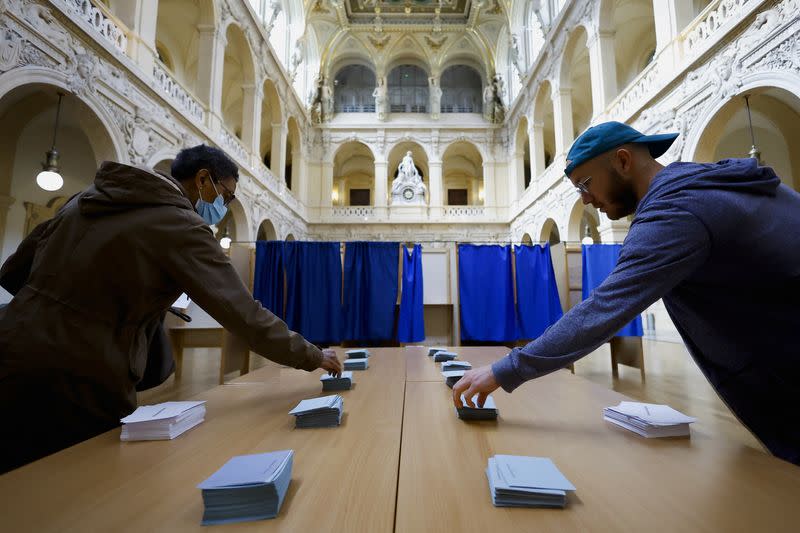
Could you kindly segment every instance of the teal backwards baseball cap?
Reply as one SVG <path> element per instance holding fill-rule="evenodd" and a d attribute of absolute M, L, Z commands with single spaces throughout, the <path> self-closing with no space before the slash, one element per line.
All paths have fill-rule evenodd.
<path fill-rule="evenodd" d="M 627 143 L 639 143 L 647 145 L 651 155 L 656 158 L 664 154 L 679 135 L 675 133 L 652 135 L 645 135 L 628 125 L 620 122 L 612 121 L 599 124 L 588 129 L 577 138 L 569 150 L 566 163 L 565 174 L 569 175 L 577 166 L 607 151 Z"/>

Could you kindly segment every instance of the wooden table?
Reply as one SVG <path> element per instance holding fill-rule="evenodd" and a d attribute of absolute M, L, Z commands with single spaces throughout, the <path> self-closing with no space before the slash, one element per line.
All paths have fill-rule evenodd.
<path fill-rule="evenodd" d="M 343 392 L 345 413 L 341 427 L 295 430 L 293 417 L 287 414 L 300 400 L 321 395 L 320 373 L 281 368 L 276 378 L 272 367 L 255 370 L 248 376 L 253 382 L 222 385 L 196 397 L 207 400 L 206 422 L 173 441 L 120 443 L 117 429 L 0 477 L 0 530 L 12 532 L 73 531 L 77 532 L 158 531 L 211 531 L 200 525 L 203 509 L 200 490 L 195 487 L 233 456 L 293 448 L 295 456 L 290 490 L 277 519 L 215 527 L 213 530 L 310 532 L 327 531 L 392 532 L 393 526 L 398 468 L 404 386 L 404 359 L 400 357 L 371 358 L 369 370 L 354 372 L 355 388 Z M 273 374 L 261 383 L 255 381 L 269 370 Z"/>
<path fill-rule="evenodd" d="M 192 318 L 192 322 L 185 322 L 176 316 L 168 314 L 165 324 L 165 328 L 169 338 L 176 364 L 175 373 L 175 379 L 180 380 L 182 376 L 184 348 L 201 347 L 219 347 L 221 354 L 218 383 L 223 384 L 226 373 L 238 369 L 243 375 L 249 371 L 249 348 L 245 342 L 223 329 L 219 323 L 193 302 L 187 312 Z"/>
<path fill-rule="evenodd" d="M 693 430 L 691 439 L 646 439 L 602 421 L 602 408 L 627 398 L 562 370 L 522 386 L 512 396 L 498 391 L 494 395 L 501 416 L 497 422 L 463 422 L 455 416 L 451 393 L 444 384 L 429 382 L 407 382 L 395 532 L 443 531 L 476 532 L 578 531 L 706 531 L 710 532 L 755 531 L 797 531 L 800 520 L 800 469 L 751 448 Z M 496 454 L 542 456 L 551 458 L 577 489 L 565 510 L 494 508 L 491 502 L 485 471 L 488 458 Z"/>
<path fill-rule="evenodd" d="M 709 435 L 698 422 L 690 439 L 647 440 L 602 421 L 601 409 L 625 397 L 563 371 L 521 386 L 514 394 L 494 393 L 501 417 L 497 422 L 467 423 L 456 419 L 450 393 L 439 373 L 439 369 L 421 348 L 373 348 L 368 371 L 354 371 L 355 389 L 343 392 L 346 415 L 339 429 L 295 430 L 288 412 L 300 399 L 322 395 L 319 374 L 267 366 L 197 396 L 208 401 L 205 423 L 173 441 L 121 443 L 117 429 L 0 477 L 0 514 L 3 531 L 209 531 L 201 527 L 202 499 L 196 485 L 235 455 L 294 448 L 296 455 L 290 491 L 277 519 L 214 527 L 226 531 L 458 532 L 583 531 L 796 531 L 800 518 L 800 469 L 753 449 Z M 484 471 L 488 457 L 502 453 L 550 457 L 577 488 L 566 510 L 493 508 Z M 456 351 L 476 366 L 489 363 L 505 353 L 505 348 L 461 348 Z"/>

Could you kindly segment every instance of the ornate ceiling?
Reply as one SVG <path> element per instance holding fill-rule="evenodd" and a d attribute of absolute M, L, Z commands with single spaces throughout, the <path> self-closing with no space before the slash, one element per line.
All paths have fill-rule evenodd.
<path fill-rule="evenodd" d="M 348 19 L 354 23 L 372 23 L 378 14 L 385 22 L 394 23 L 406 20 L 421 23 L 432 20 L 438 13 L 443 21 L 454 23 L 458 22 L 467 23 L 472 5 L 471 0 L 345 0 L 344 5 Z"/>

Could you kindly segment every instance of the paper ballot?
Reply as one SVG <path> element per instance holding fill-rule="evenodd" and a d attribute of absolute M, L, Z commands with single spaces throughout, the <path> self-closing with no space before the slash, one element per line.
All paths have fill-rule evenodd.
<path fill-rule="evenodd" d="M 464 370 L 450 370 L 441 372 L 442 376 L 445 378 L 445 383 L 451 388 L 463 377 L 466 371 Z"/>
<path fill-rule="evenodd" d="M 607 407 L 603 411 L 605 420 L 648 438 L 663 437 L 688 436 L 690 432 L 689 424 L 695 422 L 696 418 L 690 417 L 666 405 L 622 401 L 616 406 Z"/>
<path fill-rule="evenodd" d="M 456 408 L 456 413 L 459 419 L 466 420 L 495 420 L 498 415 L 498 411 L 496 407 L 494 399 L 491 395 L 487 396 L 483 406 L 479 408 L 477 403 L 478 395 L 476 394 L 473 398 L 474 407 L 469 407 L 466 402 L 466 398 L 462 395 L 461 397 L 463 405 L 461 408 Z"/>
<path fill-rule="evenodd" d="M 493 504 L 499 507 L 554 507 L 563 508 L 566 504 L 566 492 L 576 490 L 549 458 L 502 455 L 497 455 L 488 459 L 487 475 Z"/>
<path fill-rule="evenodd" d="M 348 359 L 358 359 L 367 358 L 371 355 L 368 349 L 353 349 L 345 351 Z"/>
<path fill-rule="evenodd" d="M 265 519 L 276 517 L 284 500 L 290 483 L 294 455 L 291 449 L 282 451 L 234 457 L 197 487 L 201 489 L 205 508 L 202 524 L 207 525 Z"/>
<path fill-rule="evenodd" d="M 186 310 L 191 302 L 191 300 L 186 293 L 182 293 L 176 301 L 171 306 L 182 310 Z"/>
<path fill-rule="evenodd" d="M 288 413 L 295 416 L 295 428 L 309 428 L 332 427 L 340 425 L 343 412 L 343 398 L 337 394 L 328 396 L 303 400 L 293 409 Z"/>
<path fill-rule="evenodd" d="M 433 348 L 429 348 L 428 355 L 429 356 L 433 356 L 437 353 L 440 352 L 447 351 L 447 348 L 443 347 L 431 347 Z"/>
<path fill-rule="evenodd" d="M 456 353 L 447 351 L 441 351 L 434 353 L 434 362 L 443 362 L 452 360 L 457 358 L 458 356 Z"/>
<path fill-rule="evenodd" d="M 124 441 L 143 440 L 166 440 L 173 439 L 190 429 L 203 422 L 205 413 L 204 401 L 185 401 L 181 402 L 169 402 L 153 405 L 140 406 L 130 415 L 121 419 L 122 427 L 120 439 Z"/>
<path fill-rule="evenodd" d="M 327 391 L 350 390 L 352 385 L 352 378 L 353 374 L 352 371 L 343 371 L 339 377 L 332 376 L 328 374 L 324 374 L 319 378 L 323 386 L 323 390 Z"/>
<path fill-rule="evenodd" d="M 468 370 L 472 368 L 471 362 L 463 361 L 452 360 L 448 361 L 441 362 L 441 371 L 456 370 Z"/>
<path fill-rule="evenodd" d="M 346 370 L 366 370 L 369 365 L 369 358 L 353 358 L 351 359 L 346 359 L 343 363 L 343 368 Z"/>

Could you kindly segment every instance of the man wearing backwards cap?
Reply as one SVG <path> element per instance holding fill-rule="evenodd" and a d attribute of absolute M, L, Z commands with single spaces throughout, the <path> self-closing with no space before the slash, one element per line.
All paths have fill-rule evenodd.
<path fill-rule="evenodd" d="M 462 394 L 470 400 L 477 393 L 479 404 L 500 385 L 509 393 L 524 382 L 565 367 L 599 347 L 660 297 L 694 359 L 725 403 L 773 454 L 800 466 L 800 410 L 796 408 L 800 388 L 800 194 L 786 187 L 770 167 L 759 167 L 755 159 L 729 159 L 714 163 L 677 162 L 664 167 L 655 160 L 667 150 L 678 134 L 647 136 L 624 124 L 609 121 L 586 130 L 570 148 L 565 172 L 583 199 L 614 220 L 634 214 L 615 269 L 593 293 L 527 346 L 515 349 L 494 364 L 470 371 L 454 386 L 454 402 L 460 407 Z"/>

